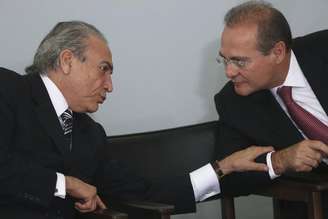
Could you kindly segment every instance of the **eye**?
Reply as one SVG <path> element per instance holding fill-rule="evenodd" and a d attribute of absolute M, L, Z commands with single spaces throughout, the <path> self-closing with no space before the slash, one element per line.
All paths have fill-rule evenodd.
<path fill-rule="evenodd" d="M 244 60 L 235 60 L 235 64 L 240 68 L 244 68 L 246 65 L 246 61 Z"/>
<path fill-rule="evenodd" d="M 101 64 L 100 66 L 99 64 L 99 69 L 102 73 L 106 73 L 106 72 L 110 71 L 111 67 L 110 69 L 109 65 L 105 64 Z"/>

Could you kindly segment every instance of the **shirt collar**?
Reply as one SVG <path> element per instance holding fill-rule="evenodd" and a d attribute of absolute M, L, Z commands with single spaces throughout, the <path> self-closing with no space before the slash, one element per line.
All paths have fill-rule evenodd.
<path fill-rule="evenodd" d="M 53 106 L 56 112 L 58 118 L 67 108 L 68 110 L 68 106 L 67 102 L 62 93 L 52 80 L 45 74 L 43 74 L 42 73 L 41 78 L 46 88 Z"/>
<path fill-rule="evenodd" d="M 289 68 L 286 78 L 282 85 L 280 85 L 271 89 L 270 88 L 271 92 L 275 93 L 279 87 L 286 86 L 294 87 L 298 87 L 302 88 L 306 87 L 306 80 L 304 75 L 300 67 L 295 55 L 293 51 L 291 49 L 291 57 L 290 61 Z"/>

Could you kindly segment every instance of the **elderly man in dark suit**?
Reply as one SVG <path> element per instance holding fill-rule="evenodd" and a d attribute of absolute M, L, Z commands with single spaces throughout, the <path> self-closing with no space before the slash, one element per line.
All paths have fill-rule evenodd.
<path fill-rule="evenodd" d="M 106 135 L 101 125 L 91 119 L 85 112 L 95 112 L 100 104 L 106 100 L 106 93 L 113 91 L 111 77 L 113 69 L 112 54 L 103 35 L 93 26 L 83 22 L 73 21 L 58 23 L 42 41 L 35 55 L 33 64 L 26 69 L 28 75 L 21 75 L 6 69 L 0 68 L 0 175 L 0 218 L 24 218 L 28 219 L 61 218 L 74 218 L 76 212 L 89 212 L 99 208 L 107 208 L 99 195 L 105 195 L 114 199 L 150 199 L 175 205 L 176 213 L 189 212 L 195 211 L 195 201 L 199 201 L 216 194 L 220 193 L 217 176 L 210 164 L 191 173 L 166 183 L 150 183 L 130 173 L 115 161 L 109 159 L 103 151 L 106 144 Z M 259 155 L 273 149 L 253 147 L 234 154 L 220 161 L 224 164 L 224 175 L 235 171 L 254 170 L 267 171 L 266 165 L 255 163 L 254 159 Z M 205 185 L 200 185 L 198 179 L 203 182 L 199 172 L 203 172 L 204 168 L 209 170 L 214 182 L 205 181 Z"/>
<path fill-rule="evenodd" d="M 292 40 L 290 28 L 287 21 L 280 11 L 274 8 L 269 4 L 262 1 L 249 1 L 233 8 L 225 15 L 225 26 L 222 35 L 218 59 L 225 67 L 225 73 L 230 80 L 225 86 L 215 97 L 216 106 L 222 125 L 220 131 L 220 150 L 219 155 L 223 157 L 252 145 L 272 145 L 275 150 L 259 157 L 258 161 L 268 164 L 269 173 L 264 172 L 236 174 L 227 177 L 221 185 L 224 192 L 225 187 L 233 186 L 237 183 L 244 182 L 247 186 L 235 192 L 240 194 L 249 192 L 256 186 L 270 184 L 273 179 L 289 172 L 328 171 L 324 158 L 328 156 L 328 90 L 326 84 L 328 80 L 328 31 L 324 30 L 301 37 Z"/>

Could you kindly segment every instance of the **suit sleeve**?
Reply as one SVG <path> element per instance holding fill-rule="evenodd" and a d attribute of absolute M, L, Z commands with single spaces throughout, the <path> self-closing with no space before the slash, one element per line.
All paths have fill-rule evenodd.
<path fill-rule="evenodd" d="M 217 159 L 221 160 L 226 157 L 237 151 L 242 150 L 256 143 L 253 140 L 247 136 L 241 133 L 236 129 L 232 127 L 229 122 L 231 115 L 228 115 L 229 111 L 225 108 L 225 104 L 221 102 L 220 98 L 216 94 L 215 101 L 216 105 L 220 118 L 220 122 L 216 147 L 217 153 Z M 232 195 L 236 196 L 241 195 L 245 195 L 249 194 L 257 188 L 262 187 L 269 185 L 272 181 L 269 176 L 270 175 L 266 172 L 247 171 L 249 172 L 235 172 L 228 175 L 221 179 L 220 183 L 222 195 Z M 262 163 L 266 163 L 265 154 L 258 157 L 255 161 Z"/>
<path fill-rule="evenodd" d="M 121 163 L 121 162 L 110 156 L 110 152 L 106 147 L 103 150 L 103 161 L 100 167 L 100 174 L 97 180 L 97 187 L 101 195 L 104 196 L 107 201 L 124 200 L 133 200 L 150 201 L 174 205 L 176 214 L 196 211 L 195 200 L 190 178 L 188 174 L 181 176 L 174 177 L 166 179 L 160 179 L 152 181 L 139 176 L 133 172 L 125 165 Z M 104 141 L 104 145 L 107 145 L 106 135 L 103 134 Z M 99 125 L 104 133 L 103 128 Z"/>
<path fill-rule="evenodd" d="M 15 110 L 13 105 L 9 104 L 7 97 L 7 100 L 2 96 L 3 91 L 0 95 L 0 159 L 0 204 L 25 203 L 33 206 L 37 205 L 47 207 L 53 198 L 56 180 L 56 173 L 47 169 L 37 165 L 37 161 L 30 160 L 24 156 L 24 151 L 17 152 L 14 145 L 16 139 L 15 132 L 17 128 L 15 125 Z"/>

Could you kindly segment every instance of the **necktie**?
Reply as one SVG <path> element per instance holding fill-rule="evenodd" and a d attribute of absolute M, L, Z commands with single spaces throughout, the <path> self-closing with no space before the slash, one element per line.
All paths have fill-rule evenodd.
<path fill-rule="evenodd" d="M 68 141 L 69 143 L 69 147 L 71 151 L 71 136 L 73 125 L 73 119 L 72 112 L 68 109 L 65 111 L 60 115 L 61 119 L 61 124 L 63 129 L 64 135 Z"/>
<path fill-rule="evenodd" d="M 328 144 L 328 127 L 318 119 L 310 113 L 296 103 L 292 98 L 292 88 L 288 86 L 284 86 L 280 88 L 279 88 L 277 92 L 283 101 L 290 115 L 293 120 L 308 138 L 312 140 L 319 140 L 325 143 L 326 144 Z"/>

